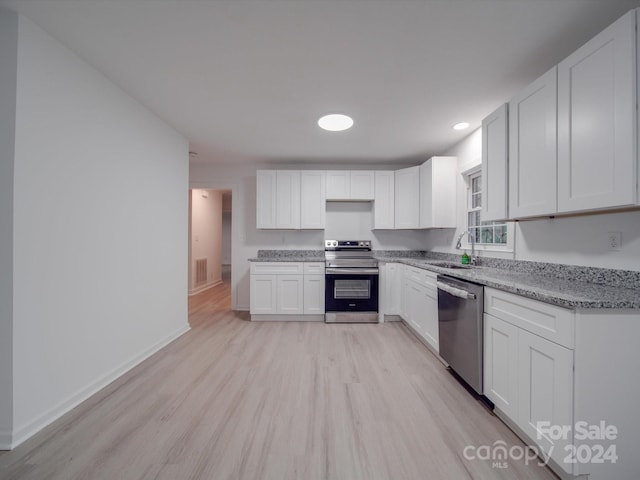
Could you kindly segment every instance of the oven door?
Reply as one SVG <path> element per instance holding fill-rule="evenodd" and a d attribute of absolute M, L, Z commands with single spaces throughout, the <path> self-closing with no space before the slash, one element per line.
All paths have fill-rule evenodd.
<path fill-rule="evenodd" d="M 325 268 L 325 312 L 378 312 L 378 268 Z"/>

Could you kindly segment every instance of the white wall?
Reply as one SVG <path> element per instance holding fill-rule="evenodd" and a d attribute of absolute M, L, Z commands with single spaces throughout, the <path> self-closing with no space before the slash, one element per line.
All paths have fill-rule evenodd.
<path fill-rule="evenodd" d="M 17 444 L 187 329 L 187 285 L 188 141 L 27 19 L 19 17 L 18 62 L 14 198 L 14 305 L 13 319 L 14 339 L 13 442 Z"/>
<path fill-rule="evenodd" d="M 212 165 L 195 163 L 190 165 L 190 187 L 198 188 L 232 189 L 233 216 L 232 233 L 233 237 L 232 266 L 232 286 L 233 308 L 237 310 L 249 310 L 249 258 L 256 256 L 259 249 L 303 249 L 322 250 L 325 237 L 333 236 L 344 238 L 343 232 L 350 232 L 366 238 L 372 238 L 374 249 L 423 249 L 425 235 L 423 231 L 370 232 L 365 225 L 371 225 L 371 203 L 354 203 L 341 213 L 336 211 L 337 207 L 328 201 L 327 230 L 256 230 L 256 170 L 262 168 L 277 169 L 275 168 L 290 169 L 302 168 L 309 169 L 350 169 L 353 165 L 327 165 L 306 163 L 302 165 L 261 165 L 252 163 Z M 357 230 L 348 230 L 352 224 L 358 225 Z M 404 164 L 392 168 L 403 168 Z M 375 166 L 383 170 L 386 166 Z M 337 202 L 343 206 L 347 202 Z"/>
<path fill-rule="evenodd" d="M 602 213 L 604 214 L 516 222 L 514 230 L 514 254 L 490 252 L 482 252 L 482 255 L 522 260 L 640 271 L 640 211 L 622 213 Z M 458 172 L 462 172 L 481 162 L 481 130 L 477 129 L 444 154 L 458 157 Z M 461 253 L 454 248 L 455 240 L 463 228 L 459 228 L 454 232 L 445 230 L 428 232 L 428 246 L 430 250 L 451 253 Z M 458 181 L 457 192 L 459 225 L 465 225 L 466 185 L 460 174 Z M 607 246 L 608 232 L 622 232 L 622 248 L 618 251 L 608 251 Z"/>
<path fill-rule="evenodd" d="M 195 189 L 191 191 L 191 264 L 190 293 L 221 282 L 222 244 L 222 192 L 214 190 Z M 196 259 L 207 258 L 208 279 L 204 285 L 196 285 L 196 273 L 195 265 Z"/>
<path fill-rule="evenodd" d="M 7 449 L 11 442 L 11 434 L 13 423 L 13 344 L 13 285 L 13 193 L 16 92 L 18 21 L 17 14 L 0 10 L 0 430 L 0 449 Z"/>
<path fill-rule="evenodd" d="M 232 262 L 232 212 L 223 210 L 222 219 L 222 258 L 221 260 L 223 265 L 230 265 Z"/>
<path fill-rule="evenodd" d="M 560 218 L 522 222 L 516 223 L 516 259 L 546 262 L 640 271 L 640 211 L 634 212 L 601 214 L 588 216 Z M 621 232 L 621 249 L 617 251 L 608 251 L 608 232 Z"/>

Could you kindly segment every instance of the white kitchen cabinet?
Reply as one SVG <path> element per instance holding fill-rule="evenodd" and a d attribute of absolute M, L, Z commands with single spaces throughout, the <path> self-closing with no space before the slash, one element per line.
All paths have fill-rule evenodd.
<path fill-rule="evenodd" d="M 508 417 L 513 419 L 517 418 L 518 408 L 517 404 L 518 396 L 518 328 L 511 324 L 488 314 L 484 314 L 484 395 L 488 398 Z"/>
<path fill-rule="evenodd" d="M 420 184 L 419 189 L 419 228 L 456 228 L 456 193 L 457 157 L 432 157 L 419 167 Z"/>
<path fill-rule="evenodd" d="M 276 195 L 276 229 L 300 229 L 300 171 L 277 170 Z"/>
<path fill-rule="evenodd" d="M 304 301 L 304 315 L 310 315 L 314 314 L 321 315 L 325 314 L 325 276 L 324 272 L 325 266 L 323 262 L 304 262 L 304 289 L 303 293 Z"/>
<path fill-rule="evenodd" d="M 437 274 L 417 267 L 405 266 L 403 275 L 401 296 L 403 304 L 401 314 L 402 318 L 411 328 L 421 341 L 431 347 L 435 352 L 439 351 L 438 309 L 436 280 Z"/>
<path fill-rule="evenodd" d="M 636 11 L 630 11 L 559 64 L 558 69 L 558 212 L 573 212 L 634 205 L 637 201 L 637 171 L 638 159 L 636 150 L 637 126 L 636 98 L 637 92 L 636 64 Z"/>
<path fill-rule="evenodd" d="M 420 166 L 415 166 L 395 171 L 395 203 L 394 207 L 395 215 L 395 229 L 415 229 L 420 228 Z"/>
<path fill-rule="evenodd" d="M 423 305 L 424 309 L 421 314 L 423 317 L 423 334 L 426 340 L 433 348 L 437 352 L 439 352 L 439 334 L 438 311 L 438 293 L 436 284 L 437 278 L 437 274 L 428 271 L 424 271 L 424 284 L 425 282 Z"/>
<path fill-rule="evenodd" d="M 300 171 L 300 229 L 324 229 L 326 222 L 326 173 L 323 171 Z"/>
<path fill-rule="evenodd" d="M 374 171 L 348 171 L 326 171 L 326 200 L 361 200 L 365 201 L 374 200 Z"/>
<path fill-rule="evenodd" d="M 396 226 L 394 221 L 395 213 L 394 209 L 395 199 L 395 171 L 376 171 L 374 179 L 374 201 L 373 208 L 374 214 L 373 225 L 373 229 L 392 229 Z"/>
<path fill-rule="evenodd" d="M 508 131 L 509 145 L 508 167 L 509 175 L 509 217 L 519 218 L 554 214 L 557 210 L 557 135 L 556 131 L 557 119 L 556 105 L 557 101 L 557 67 L 554 67 L 532 83 L 509 102 L 509 127 Z"/>
<path fill-rule="evenodd" d="M 403 287 L 406 289 L 406 302 L 407 300 L 406 316 L 405 320 L 409 322 L 409 323 L 417 333 L 422 334 L 424 329 L 422 312 L 422 308 L 425 287 L 422 286 L 416 282 L 406 279 Z"/>
<path fill-rule="evenodd" d="M 260 229 L 300 229 L 300 172 L 291 170 L 257 170 L 256 175 L 256 227 Z"/>
<path fill-rule="evenodd" d="M 276 275 L 276 313 L 281 314 L 303 314 L 304 308 L 304 298 L 303 275 Z"/>
<path fill-rule="evenodd" d="M 250 312 L 253 320 L 322 320 L 324 313 L 324 262 L 252 262 L 250 268 Z"/>
<path fill-rule="evenodd" d="M 491 288 L 485 288 L 485 305 L 484 394 L 493 401 L 498 412 L 510 420 L 533 442 L 570 474 L 573 470 L 572 465 L 562 462 L 567 455 L 566 446 L 574 443 L 571 435 L 561 438 L 552 438 L 545 427 L 554 426 L 573 425 L 574 407 L 573 387 L 574 389 L 573 363 L 576 318 L 573 311 Z"/>
<path fill-rule="evenodd" d="M 382 280 L 384 288 L 383 295 L 383 315 L 401 315 L 401 303 L 403 272 L 403 265 L 394 263 L 387 263 L 382 268 Z"/>
<path fill-rule="evenodd" d="M 276 314 L 276 297 L 277 287 L 276 280 L 277 276 L 273 274 L 253 275 L 252 273 L 250 284 L 250 308 L 251 314 Z"/>
<path fill-rule="evenodd" d="M 482 191 L 482 220 L 487 221 L 493 221 L 504 220 L 508 218 L 507 204 L 508 176 L 508 105 L 504 104 L 482 120 L 482 180 L 484 184 Z"/>
<path fill-rule="evenodd" d="M 540 422 L 548 422 L 547 425 L 573 425 L 573 351 L 522 329 L 518 330 L 518 369 L 519 375 L 517 425 L 556 461 L 562 463 L 567 454 L 566 445 L 573 444 L 571 436 L 564 438 L 555 438 L 548 435 L 545 428 L 540 429 Z"/>

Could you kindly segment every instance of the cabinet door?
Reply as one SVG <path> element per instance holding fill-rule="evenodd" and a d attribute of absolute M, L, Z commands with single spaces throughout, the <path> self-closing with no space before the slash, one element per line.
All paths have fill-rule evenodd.
<path fill-rule="evenodd" d="M 325 307 L 324 303 L 325 299 L 325 276 L 320 274 L 316 275 L 304 275 L 304 285 L 303 292 L 304 302 L 304 314 L 325 314 Z"/>
<path fill-rule="evenodd" d="M 518 426 L 546 452 L 564 468 L 563 460 L 567 454 L 565 446 L 571 443 L 571 434 L 567 435 L 567 439 L 551 439 L 546 433 L 549 426 L 568 426 L 573 428 L 573 351 L 521 329 L 518 330 L 518 371 L 519 375 L 518 398 Z M 541 428 L 540 422 L 546 422 L 547 429 Z"/>
<path fill-rule="evenodd" d="M 300 223 L 300 228 L 305 229 L 324 229 L 326 216 L 326 176 L 324 171 L 300 171 L 300 181 L 301 185 L 300 192 L 301 199 L 300 204 L 301 208 Z"/>
<path fill-rule="evenodd" d="M 276 302 L 277 301 L 276 294 L 277 288 L 276 275 L 252 275 L 250 277 L 250 314 L 273 314 L 277 313 Z"/>
<path fill-rule="evenodd" d="M 514 422 L 518 421 L 517 415 L 518 411 L 517 397 L 518 391 L 518 328 L 491 315 L 484 314 L 484 393 L 495 405 L 501 411 Z"/>
<path fill-rule="evenodd" d="M 277 284 L 276 289 L 277 293 L 276 304 L 276 313 L 281 314 L 303 314 L 304 309 L 303 296 L 304 293 L 303 282 L 304 275 L 277 275 L 276 280 Z"/>
<path fill-rule="evenodd" d="M 424 330 L 424 322 L 423 299 L 424 293 L 423 288 L 416 283 L 411 281 L 407 282 L 407 311 L 408 321 L 417 332 L 422 335 Z"/>
<path fill-rule="evenodd" d="M 374 204 L 373 203 L 374 216 L 373 229 L 394 229 L 394 208 L 395 200 L 394 196 L 395 186 L 395 177 L 393 171 L 375 171 Z"/>
<path fill-rule="evenodd" d="M 556 109 L 557 101 L 557 68 L 554 67 L 530 85 L 509 103 L 509 217 L 516 218 L 554 214 L 557 210 L 557 172 L 557 137 L 556 133 L 557 115 Z"/>
<path fill-rule="evenodd" d="M 383 313 L 389 315 L 400 315 L 401 309 L 402 282 L 400 265 L 398 264 L 389 263 L 385 265 L 383 273 L 384 277 L 384 302 L 385 308 Z"/>
<path fill-rule="evenodd" d="M 278 170 L 276 173 L 277 180 L 276 185 L 276 228 L 281 229 L 300 229 L 300 171 Z"/>
<path fill-rule="evenodd" d="M 373 171 L 350 171 L 350 199 L 355 200 L 374 200 L 374 178 L 375 176 Z"/>
<path fill-rule="evenodd" d="M 635 150 L 636 128 L 636 58 L 635 11 L 630 11 L 558 65 L 558 209 L 562 212 L 578 211 L 631 205 L 637 202 L 637 155 Z"/>
<path fill-rule="evenodd" d="M 456 157 L 433 157 L 419 167 L 420 175 L 420 204 L 419 208 L 420 214 L 420 228 L 456 228 L 456 191 L 457 161 Z"/>
<path fill-rule="evenodd" d="M 350 178 L 349 171 L 326 171 L 326 200 L 346 200 L 350 199 Z"/>
<path fill-rule="evenodd" d="M 277 178 L 275 170 L 258 170 L 256 173 L 256 228 L 261 229 L 271 229 L 276 228 L 276 184 Z"/>
<path fill-rule="evenodd" d="M 426 341 L 434 348 L 436 352 L 439 352 L 439 335 L 438 312 L 438 297 L 436 283 L 436 276 L 428 273 L 429 283 L 423 290 L 422 317 L 423 315 L 423 334 Z"/>
<path fill-rule="evenodd" d="M 419 174 L 419 166 L 397 170 L 395 173 L 395 203 L 394 207 L 395 213 L 395 229 L 410 229 L 419 228 L 420 221 L 419 214 L 420 197 L 419 194 L 420 181 Z"/>
<path fill-rule="evenodd" d="M 508 218 L 507 205 L 508 178 L 507 174 L 508 146 L 508 126 L 507 122 L 508 116 L 508 104 L 504 104 L 482 121 L 482 179 L 484 183 L 482 203 L 482 219 L 486 221 L 504 220 Z"/>

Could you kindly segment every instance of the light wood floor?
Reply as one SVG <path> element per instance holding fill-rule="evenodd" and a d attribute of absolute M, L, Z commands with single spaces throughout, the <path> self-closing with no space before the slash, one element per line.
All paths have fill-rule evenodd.
<path fill-rule="evenodd" d="M 464 446 L 490 446 L 501 439 L 509 445 L 522 445 L 515 435 L 462 387 L 401 323 L 347 325 L 315 323 L 248 322 L 248 315 L 229 312 L 229 284 L 225 283 L 189 299 L 192 330 L 11 452 L 0 453 L 0 479 L 92 480 L 183 479 L 343 479 L 347 480 L 402 479 L 556 479 L 548 469 L 511 460 L 507 469 L 493 469 L 490 461 L 464 459 Z"/>

